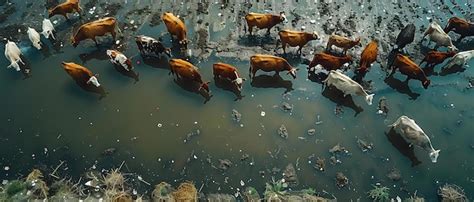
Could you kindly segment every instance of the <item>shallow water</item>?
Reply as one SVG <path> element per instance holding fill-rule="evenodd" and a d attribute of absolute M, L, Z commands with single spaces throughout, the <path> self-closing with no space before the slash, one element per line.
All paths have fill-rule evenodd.
<path fill-rule="evenodd" d="M 391 196 L 407 197 L 415 193 L 431 201 L 435 200 L 437 187 L 448 182 L 462 186 L 470 199 L 474 197 L 473 125 L 474 109 L 471 101 L 474 96 L 468 82 L 474 83 L 472 68 L 466 67 L 463 71 L 431 76 L 432 86 L 426 90 L 416 81 L 410 81 L 408 88 L 402 84 L 405 77 L 397 73 L 394 79 L 384 82 L 385 72 L 376 62 L 364 80 L 372 82 L 372 91 L 375 95 L 374 104 L 369 107 L 361 97 L 344 98 L 335 91 L 321 91 L 321 84 L 309 80 L 304 61 L 312 58 L 312 51 L 322 51 L 333 24 L 338 33 L 361 37 L 364 47 L 373 37 L 381 41 L 379 61 L 383 64 L 391 42 L 397 35 L 399 28 L 393 16 L 398 14 L 401 23 L 415 22 L 417 26 L 416 41 L 406 49 L 418 64 L 428 49 L 418 43 L 431 18 L 439 19 L 442 27 L 453 14 L 468 18 L 472 17 L 472 1 L 457 1 L 458 7 L 449 2 L 418 1 L 409 3 L 404 1 L 377 1 L 362 4 L 339 1 L 326 1 L 329 9 L 323 9 L 321 1 L 271 1 L 248 4 L 240 2 L 226 4 L 206 2 L 202 6 L 208 14 L 197 12 L 198 2 L 118 1 L 91 0 L 82 2 L 85 16 L 83 22 L 111 13 L 118 3 L 124 7 L 116 11 L 123 32 L 119 49 L 132 59 L 139 78 L 138 82 L 117 72 L 107 59 L 105 50 L 114 45 L 109 36 L 102 38 L 98 49 L 90 40 L 82 43 L 75 49 L 68 42 L 72 28 L 82 24 L 76 16 L 69 23 L 57 16 L 52 18 L 57 21 L 58 38 L 64 43 L 54 45 L 43 39 L 49 50 L 38 51 L 30 46 L 25 28 L 18 34 L 4 27 L 17 24 L 41 29 L 42 15 L 46 14 L 43 1 L 12 1 L 17 10 L 2 23 L 1 36 L 15 38 L 32 70 L 32 77 L 24 80 L 20 73 L 5 69 L 0 72 L 0 91 L 3 96 L 0 103 L 3 108 L 0 114 L 0 167 L 9 166 L 10 171 L 0 170 L 1 179 L 14 179 L 24 175 L 32 166 L 51 171 L 63 159 L 67 164 L 58 173 L 62 175 L 78 177 L 86 171 L 108 169 L 119 166 L 122 161 L 126 162 L 126 172 L 136 172 L 152 184 L 167 181 L 175 184 L 187 180 L 193 181 L 207 193 L 220 192 L 235 194 L 241 180 L 263 192 L 264 183 L 282 177 L 282 172 L 289 163 L 296 165 L 299 184 L 294 189 L 312 187 L 325 197 L 334 195 L 342 201 L 360 198 L 364 200 L 372 184 L 380 183 L 391 188 Z M 147 63 L 138 53 L 132 37 L 141 33 L 157 38 L 161 35 L 167 47 L 172 45 L 163 23 L 152 25 L 154 14 L 171 11 L 185 18 L 193 55 L 190 59 L 200 70 L 204 78 L 211 81 L 212 99 L 204 104 L 204 98 L 179 86 L 169 74 L 165 58 Z M 281 78 L 260 72 L 254 82 L 245 81 L 241 100 L 236 100 L 234 93 L 217 87 L 212 77 L 212 64 L 219 61 L 237 66 L 242 76 L 248 77 L 248 57 L 255 53 L 274 53 L 277 29 L 288 28 L 301 29 L 302 25 L 309 31 L 318 31 L 324 40 L 310 42 L 304 49 L 302 59 L 290 54 L 290 64 L 300 68 L 296 80 L 282 73 Z M 427 153 L 415 147 L 415 155 L 422 163 L 416 166 L 389 142 L 386 127 L 402 115 L 412 116 L 430 137 L 434 147 L 441 150 L 437 163 L 431 163 Z M 290 22 L 273 29 L 270 37 L 263 37 L 265 31 L 256 32 L 260 36 L 252 40 L 245 35 L 241 14 L 249 12 L 278 12 L 282 10 L 286 12 Z M 85 91 L 75 84 L 60 66 L 62 61 L 71 61 L 82 64 L 100 75 L 99 80 L 109 94 L 100 101 L 98 95 Z M 340 157 L 341 163 L 331 166 L 329 149 L 338 143 L 350 152 Z M 350 180 L 349 187 L 338 189 L 334 180 L 336 172 L 343 172 Z M 376 114 L 378 100 L 383 97 L 387 99 L 390 110 L 386 116 Z M 321 172 L 312 167 L 316 159 L 308 160 L 312 155 L 326 159 L 326 172 Z M 363 153 L 357 143 L 358 138 L 374 144 L 374 150 Z M 394 183 L 386 175 L 393 168 L 400 170 L 403 179 Z M 462 50 L 474 49 L 472 36 L 455 45 Z M 218 170 L 219 159 L 229 159 L 234 163 L 227 171 Z M 283 124 L 287 127 L 290 137 L 286 140 L 279 137 L 277 130 Z M 351 68 L 356 67 L 362 47 L 357 47 L 348 53 L 357 58 Z M 205 37 L 199 37 L 195 29 L 209 29 L 209 43 Z M 236 123 L 232 118 L 233 108 L 242 114 L 242 122 Z M 106 148 L 116 148 L 117 152 L 108 157 L 102 154 Z M 187 134 L 200 129 L 200 134 L 185 142 Z M 294 107 L 291 112 L 284 111 L 281 107 L 284 101 Z M 307 129 L 316 128 L 315 136 L 307 136 Z M 0 67 L 8 66 L 7 59 L 0 59 Z M 249 154 L 249 159 L 240 161 L 243 154 Z M 205 46 L 197 46 L 199 40 L 204 40 Z M 444 4 L 449 10 L 437 10 Z M 273 168 L 280 168 L 280 172 L 272 173 Z M 336 109 L 342 108 L 342 113 L 335 114 Z M 144 186 L 143 193 L 153 187 Z M 201 53 L 212 50 L 209 56 Z M 177 48 L 173 55 L 180 56 Z M 293 22 L 297 14 L 300 21 Z M 265 171 L 264 178 L 259 171 Z"/>

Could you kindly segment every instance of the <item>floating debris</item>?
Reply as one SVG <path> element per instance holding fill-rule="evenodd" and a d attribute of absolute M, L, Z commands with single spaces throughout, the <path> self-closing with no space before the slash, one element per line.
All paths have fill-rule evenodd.
<path fill-rule="evenodd" d="M 286 112 L 291 112 L 293 108 L 293 106 L 286 102 L 283 102 L 281 105 L 282 110 Z"/>
<path fill-rule="evenodd" d="M 382 97 L 379 99 L 378 108 L 377 114 L 385 115 L 385 117 L 388 113 L 389 111 L 388 102 L 387 104 L 387 99 L 384 97 Z"/>
<path fill-rule="evenodd" d="M 325 160 L 324 158 L 320 158 L 318 157 L 315 163 L 314 168 L 315 168 L 320 171 L 322 172 L 326 170 L 325 169 L 326 165 Z"/>
<path fill-rule="evenodd" d="M 357 143 L 359 147 L 363 152 L 367 152 L 373 149 L 373 145 L 372 143 L 368 143 L 365 141 L 361 139 L 357 139 Z"/>
<path fill-rule="evenodd" d="M 232 117 L 235 122 L 239 123 L 241 121 L 241 117 L 242 117 L 241 113 L 240 113 L 235 109 L 233 109 L 232 112 Z"/>
<path fill-rule="evenodd" d="M 339 144 L 338 144 L 334 146 L 330 149 L 329 148 L 329 152 L 333 154 L 340 153 L 348 153 L 348 150 L 344 149 L 346 148 L 344 147 Z"/>
<path fill-rule="evenodd" d="M 249 154 L 243 154 L 240 159 L 242 161 L 244 161 L 248 159 L 249 158 Z"/>
<path fill-rule="evenodd" d="M 228 159 L 219 159 L 219 168 L 224 171 L 228 170 L 232 165 L 232 162 Z"/>
<path fill-rule="evenodd" d="M 186 143 L 190 141 L 193 137 L 200 135 L 200 130 L 198 129 L 194 130 L 196 131 L 187 134 L 185 140 L 184 138 L 184 143 Z"/>
<path fill-rule="evenodd" d="M 307 135 L 312 136 L 314 136 L 316 132 L 316 129 L 310 129 L 307 131 Z"/>
<path fill-rule="evenodd" d="M 285 139 L 289 139 L 288 138 L 289 135 L 286 127 L 283 123 L 278 130 L 278 135 L 283 138 Z"/>
<path fill-rule="evenodd" d="M 438 189 L 438 194 L 443 200 L 444 201 L 468 201 L 463 189 L 460 187 L 456 185 L 452 184 L 446 184 L 444 185 Z"/>
<path fill-rule="evenodd" d="M 283 178 L 287 184 L 288 183 L 291 186 L 297 186 L 298 184 L 298 180 L 295 168 L 294 167 L 291 163 L 287 165 L 284 172 L 283 173 Z"/>
<path fill-rule="evenodd" d="M 108 156 L 112 155 L 116 152 L 116 148 L 107 148 L 109 149 L 105 149 L 102 153 L 102 155 Z"/>
<path fill-rule="evenodd" d="M 341 188 L 345 187 L 348 183 L 349 181 L 347 177 L 341 172 L 337 172 L 336 175 L 335 180 L 336 178 L 336 183 L 337 187 Z"/>
<path fill-rule="evenodd" d="M 401 174 L 399 170 L 395 168 L 392 168 L 387 175 L 388 178 L 394 181 L 399 181 L 401 178 Z"/>

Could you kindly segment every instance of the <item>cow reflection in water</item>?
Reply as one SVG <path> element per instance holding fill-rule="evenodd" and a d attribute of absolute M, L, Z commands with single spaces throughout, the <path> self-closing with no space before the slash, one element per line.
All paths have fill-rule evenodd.
<path fill-rule="evenodd" d="M 355 112 L 354 116 L 356 116 L 361 112 L 363 111 L 363 108 L 355 104 L 355 103 L 351 95 L 344 96 L 344 93 L 336 88 L 332 86 L 328 86 L 322 91 L 322 95 L 338 105 L 344 106 L 350 108 Z"/>
<path fill-rule="evenodd" d="M 97 74 L 93 74 L 90 70 L 85 67 L 82 66 L 74 63 L 70 63 L 62 62 L 62 65 L 64 69 L 75 81 L 80 87 L 87 91 L 99 94 L 101 99 L 106 96 L 107 93 L 105 91 L 101 84 L 99 83 L 97 78 L 98 76 Z"/>
<path fill-rule="evenodd" d="M 411 90 L 407 83 L 393 77 L 387 77 L 384 81 L 389 87 L 396 90 L 397 92 L 408 95 L 409 96 L 411 100 L 415 100 L 421 95 L 418 93 L 416 93 Z"/>
<path fill-rule="evenodd" d="M 385 134 L 387 138 L 391 143 L 401 154 L 405 156 L 410 160 L 412 164 L 411 165 L 412 167 L 420 164 L 421 162 L 415 155 L 414 148 L 400 135 L 392 128 L 391 128 L 389 132 Z"/>

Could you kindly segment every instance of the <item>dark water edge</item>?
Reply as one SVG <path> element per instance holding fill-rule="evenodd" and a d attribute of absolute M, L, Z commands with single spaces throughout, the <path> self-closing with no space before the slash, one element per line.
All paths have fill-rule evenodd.
<path fill-rule="evenodd" d="M 9 69 L 0 72 L 0 92 L 4 95 L 0 102 L 4 108 L 0 114 L 0 167 L 10 166 L 10 171 L 0 170 L 1 179 L 10 180 L 23 177 L 34 167 L 48 173 L 62 160 L 66 162 L 59 174 L 77 179 L 87 171 L 116 168 L 125 160 L 127 172 L 138 173 L 153 184 L 165 181 L 175 185 L 187 180 L 194 181 L 198 187 L 204 184 L 203 191 L 209 193 L 217 192 L 234 193 L 241 180 L 263 192 L 265 182 L 281 178 L 281 174 L 289 163 L 296 165 L 299 183 L 294 189 L 313 187 L 320 193 L 326 191 L 337 196 L 341 200 L 364 198 L 371 185 L 379 182 L 391 188 L 391 197 L 399 195 L 404 198 L 416 192 L 430 201 L 437 200 L 436 189 L 446 183 L 457 184 L 464 188 L 468 198 L 474 198 L 473 178 L 474 162 L 472 158 L 474 108 L 471 102 L 473 77 L 472 68 L 461 69 L 457 72 L 431 76 L 433 86 L 425 91 L 417 81 L 410 81 L 408 89 L 402 82 L 405 78 L 398 74 L 392 80 L 384 80 L 386 72 L 376 63 L 366 78 L 376 95 L 373 106 L 368 106 L 361 98 L 344 99 L 335 92 L 323 92 L 320 85 L 307 77 L 305 61 L 324 48 L 327 35 L 335 32 L 350 36 L 362 36 L 364 46 L 374 37 L 381 41 L 381 62 L 402 25 L 414 21 L 417 26 L 416 41 L 407 50 L 417 63 L 421 61 L 423 53 L 429 50 L 419 43 L 422 33 L 432 19 L 438 19 L 442 27 L 453 14 L 472 19 L 472 8 L 468 1 L 458 1 L 456 6 L 450 1 L 420 1 L 416 2 L 394 1 L 380 1 L 363 4 L 355 2 L 332 1 L 325 3 L 311 1 L 285 2 L 271 1 L 248 4 L 244 2 L 231 2 L 223 6 L 214 3 L 150 1 L 108 1 L 92 0 L 82 2 L 85 16 L 81 20 L 74 16 L 70 23 L 59 17 L 54 17 L 61 43 L 53 44 L 43 39 L 49 50 L 37 51 L 30 46 L 25 30 L 28 25 L 40 30 L 45 5 L 55 5 L 48 1 L 14 1 L 14 7 L 0 3 L 6 16 L 2 17 L 0 36 L 17 40 L 32 70 L 33 77 L 22 81 L 22 75 Z M 252 85 L 248 81 L 244 84 L 243 99 L 234 102 L 235 94 L 216 87 L 210 68 L 214 62 L 223 61 L 237 66 L 242 75 L 248 75 L 248 57 L 256 52 L 274 54 L 277 29 L 288 28 L 300 29 L 304 25 L 308 31 L 318 31 L 324 40 L 312 42 L 304 48 L 302 58 L 290 54 L 290 63 L 302 69 L 296 81 L 283 74 L 278 78 L 263 75 Z M 172 44 L 163 24 L 157 18 L 163 11 L 171 11 L 183 17 L 189 30 L 193 53 L 191 60 L 211 82 L 211 87 L 214 97 L 205 105 L 201 96 L 183 89 L 171 79 L 165 58 L 145 62 L 139 55 L 132 37 L 138 34 L 146 34 L 157 38 L 161 36 L 168 47 Z M 140 76 L 139 83 L 122 75 L 111 66 L 104 55 L 104 51 L 113 45 L 109 37 L 100 38 L 102 45 L 98 48 L 87 41 L 74 50 L 69 43 L 69 37 L 73 28 L 84 22 L 107 15 L 114 15 L 119 19 L 123 35 L 121 39 L 123 52 L 131 57 Z M 415 154 L 422 163 L 416 166 L 390 143 L 386 127 L 401 115 L 412 116 L 431 138 L 434 147 L 442 150 L 437 164 L 432 164 L 424 151 L 416 147 Z M 263 37 L 264 31 L 258 32 L 260 36 L 252 40 L 245 35 L 241 15 L 249 11 L 262 12 L 277 12 L 284 9 L 291 23 L 275 27 L 270 37 Z M 99 101 L 97 95 L 83 91 L 66 75 L 59 65 L 63 61 L 73 61 L 86 66 L 101 75 L 100 79 L 110 95 Z M 331 154 L 327 151 L 339 143 L 351 153 L 340 157 L 342 164 L 329 165 Z M 390 111 L 387 117 L 376 115 L 376 103 L 382 96 L 388 100 Z M 338 189 L 334 181 L 337 172 L 343 172 L 350 180 L 349 187 Z M 328 165 L 324 173 L 312 168 L 316 157 L 325 158 Z M 357 143 L 358 139 L 373 143 L 375 149 L 367 153 L 361 151 Z M 224 172 L 217 168 L 219 159 L 231 159 L 233 166 Z M 289 140 L 283 140 L 276 133 L 281 124 L 285 124 L 290 134 Z M 385 176 L 394 168 L 401 171 L 402 180 L 394 182 Z M 474 40 L 468 38 L 456 45 L 462 50 L 473 49 Z M 231 118 L 232 109 L 237 109 L 242 115 L 242 123 L 235 123 Z M 186 135 L 197 129 L 202 132 L 185 144 Z M 289 113 L 281 109 L 283 102 L 289 103 L 294 109 Z M 357 58 L 364 47 L 357 47 L 350 54 Z M 117 148 L 116 152 L 109 156 L 102 153 L 109 148 Z M 307 129 L 316 128 L 316 136 L 307 136 Z M 9 63 L 2 58 L 0 66 L 6 67 Z M 144 186 L 141 190 L 150 192 L 151 187 Z M 246 154 L 250 155 L 246 161 L 239 160 Z M 207 30 L 209 38 L 202 34 L 202 30 Z M 90 9 L 95 6 L 96 10 L 91 14 Z"/>

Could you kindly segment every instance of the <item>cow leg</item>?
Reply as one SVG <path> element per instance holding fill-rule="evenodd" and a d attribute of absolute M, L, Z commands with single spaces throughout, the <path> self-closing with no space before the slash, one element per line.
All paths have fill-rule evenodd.
<path fill-rule="evenodd" d="M 67 15 L 68 14 L 62 14 L 69 23 L 70 20 Z"/>
<path fill-rule="evenodd" d="M 111 34 L 113 38 L 114 44 L 116 40 L 116 34 L 115 30 L 111 32 Z"/>
<path fill-rule="evenodd" d="M 285 56 L 286 54 L 286 43 L 282 42 L 282 45 Z"/>
<path fill-rule="evenodd" d="M 99 45 L 95 37 L 94 36 L 93 40 L 98 48 Z"/>
<path fill-rule="evenodd" d="M 302 48 L 304 47 L 300 46 L 297 52 L 297 54 L 298 52 L 301 57 L 302 54 Z"/>
<path fill-rule="evenodd" d="M 266 34 L 269 35 L 270 35 L 270 32 L 271 28 L 268 28 Z"/>
<path fill-rule="evenodd" d="M 249 32 L 250 36 L 252 36 L 253 28 L 253 26 L 249 26 Z"/>
<path fill-rule="evenodd" d="M 275 71 L 274 77 L 280 76 L 279 75 L 279 71 Z"/>

